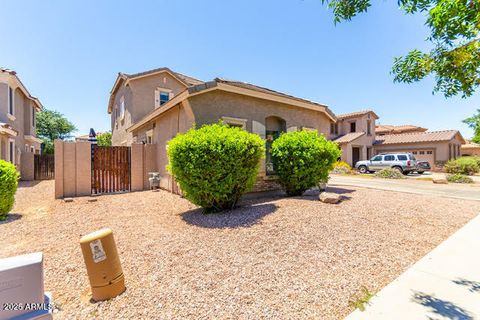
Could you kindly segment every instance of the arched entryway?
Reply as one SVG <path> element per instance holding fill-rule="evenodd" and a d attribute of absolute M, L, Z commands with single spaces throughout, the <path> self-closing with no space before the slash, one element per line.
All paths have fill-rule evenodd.
<path fill-rule="evenodd" d="M 269 117 L 265 118 L 265 127 L 266 133 L 265 131 L 266 143 L 266 175 L 274 175 L 275 171 L 272 160 L 271 153 L 271 146 L 274 140 L 279 137 L 282 132 L 286 132 L 286 121 L 280 117 L 274 116 Z"/>

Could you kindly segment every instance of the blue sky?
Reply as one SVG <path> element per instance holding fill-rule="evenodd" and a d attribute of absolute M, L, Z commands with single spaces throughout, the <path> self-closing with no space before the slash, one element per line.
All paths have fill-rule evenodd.
<path fill-rule="evenodd" d="M 468 99 L 452 98 L 447 100 L 440 94 L 432 95 L 433 79 L 414 84 L 394 84 L 389 73 L 394 57 L 404 54 L 413 48 L 428 49 L 428 44 L 423 40 L 429 35 L 421 16 L 405 16 L 396 6 L 397 1 L 374 1 L 374 7 L 367 13 L 356 18 L 351 22 L 334 26 L 330 12 L 317 0 L 284 0 L 202 1 L 194 0 L 146 1 L 12 1 L 0 0 L 0 66 L 15 69 L 32 94 L 38 96 L 46 107 L 64 113 L 79 129 L 76 135 L 87 133 L 90 126 L 99 131 L 109 130 L 109 117 L 106 112 L 109 93 L 118 72 L 133 73 L 164 66 L 203 80 L 209 80 L 218 76 L 253 83 L 326 104 L 337 114 L 366 109 L 376 110 L 382 124 L 416 124 L 435 130 L 459 128 L 466 138 L 473 132 L 460 122 L 480 108 L 480 92 Z"/>

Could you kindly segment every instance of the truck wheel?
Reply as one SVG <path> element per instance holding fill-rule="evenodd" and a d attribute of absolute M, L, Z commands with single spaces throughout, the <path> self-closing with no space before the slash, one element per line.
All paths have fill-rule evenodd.
<path fill-rule="evenodd" d="M 423 171 L 417 171 L 418 174 L 423 174 L 425 172 Z"/>
<path fill-rule="evenodd" d="M 360 173 L 364 174 L 368 172 L 367 167 L 363 165 L 361 167 L 360 165 L 358 169 Z"/>
<path fill-rule="evenodd" d="M 398 172 L 403 174 L 403 171 L 401 167 L 396 166 L 394 167 L 393 168 L 393 169 L 398 171 Z"/>

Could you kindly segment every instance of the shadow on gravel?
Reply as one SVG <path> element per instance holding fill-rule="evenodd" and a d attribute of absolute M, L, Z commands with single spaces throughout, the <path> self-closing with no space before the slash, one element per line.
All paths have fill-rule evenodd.
<path fill-rule="evenodd" d="M 211 228 L 215 229 L 228 228 L 249 227 L 254 225 L 260 221 L 263 217 L 276 211 L 278 206 L 270 203 L 265 204 L 248 205 L 237 208 L 233 210 L 220 213 L 203 214 L 201 209 L 190 210 L 182 214 L 182 219 L 188 224 L 206 228 Z"/>
<path fill-rule="evenodd" d="M 473 320 L 473 318 L 468 311 L 460 307 L 449 301 L 443 300 L 430 295 L 419 292 L 414 292 L 414 295 L 412 299 L 415 302 L 431 309 L 430 312 L 443 317 L 447 319 L 458 320 Z"/>
<path fill-rule="evenodd" d="M 20 214 L 14 213 L 10 213 L 5 220 L 1 221 L 0 220 L 0 225 L 5 224 L 18 220 L 22 218 L 22 215 Z"/>

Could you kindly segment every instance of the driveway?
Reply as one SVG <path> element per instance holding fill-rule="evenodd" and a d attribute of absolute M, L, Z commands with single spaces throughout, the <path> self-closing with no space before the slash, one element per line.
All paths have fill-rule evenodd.
<path fill-rule="evenodd" d="M 476 184 L 471 185 L 463 184 L 450 184 L 444 185 L 438 184 L 434 184 L 430 181 L 422 181 L 414 179 L 397 180 L 376 178 L 371 175 L 365 176 L 346 176 L 332 175 L 328 185 L 335 186 L 354 186 L 375 189 L 409 193 L 435 196 L 459 199 L 474 200 L 480 201 L 480 185 Z"/>

